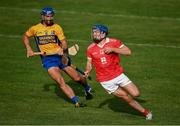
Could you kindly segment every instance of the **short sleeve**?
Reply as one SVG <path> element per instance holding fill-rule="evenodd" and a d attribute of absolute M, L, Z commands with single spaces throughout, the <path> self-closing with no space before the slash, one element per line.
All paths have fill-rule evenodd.
<path fill-rule="evenodd" d="M 35 35 L 35 30 L 34 26 L 33 26 L 29 28 L 25 33 L 28 37 L 31 37 Z"/>
<path fill-rule="evenodd" d="M 90 49 L 87 49 L 87 50 L 86 54 L 87 58 L 92 58 L 91 52 Z"/>
<path fill-rule="evenodd" d="M 118 48 L 122 48 L 124 45 L 122 41 L 118 40 L 115 42 L 115 47 Z"/>

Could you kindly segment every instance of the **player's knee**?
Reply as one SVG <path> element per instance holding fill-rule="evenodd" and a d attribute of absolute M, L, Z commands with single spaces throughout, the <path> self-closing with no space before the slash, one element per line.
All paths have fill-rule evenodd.
<path fill-rule="evenodd" d="M 72 79 L 77 82 L 81 81 L 81 77 L 79 76 L 77 76 Z"/>
<path fill-rule="evenodd" d="M 59 86 L 61 87 L 65 86 L 65 82 L 63 78 L 58 78 L 56 79 L 55 79 Z"/>
<path fill-rule="evenodd" d="M 127 95 L 121 95 L 120 98 L 121 98 L 128 103 L 132 101 L 132 98 Z"/>
<path fill-rule="evenodd" d="M 138 91 L 134 92 L 131 94 L 133 97 L 139 97 L 140 96 L 140 92 Z"/>

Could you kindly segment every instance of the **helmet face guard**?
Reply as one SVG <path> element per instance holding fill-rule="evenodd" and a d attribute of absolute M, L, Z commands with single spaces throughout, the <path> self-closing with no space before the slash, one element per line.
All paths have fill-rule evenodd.
<path fill-rule="evenodd" d="M 92 35 L 91 35 L 94 42 L 97 43 L 101 42 L 105 37 L 106 39 L 106 37 L 108 33 L 108 28 L 106 26 L 102 25 L 94 25 L 92 28 Z"/>
<path fill-rule="evenodd" d="M 53 21 L 53 17 L 55 13 L 53 8 L 49 7 L 46 7 L 42 9 L 41 13 L 42 17 L 42 21 L 48 26 L 52 25 L 53 23 L 54 25 Z"/>

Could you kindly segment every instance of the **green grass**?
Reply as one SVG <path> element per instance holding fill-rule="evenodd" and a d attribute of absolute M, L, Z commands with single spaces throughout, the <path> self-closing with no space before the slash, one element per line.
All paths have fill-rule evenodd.
<path fill-rule="evenodd" d="M 179 84 L 180 78 L 180 39 L 179 35 L 180 31 L 180 13 L 179 8 L 180 4 L 179 0 L 113 0 L 63 0 L 59 1 L 55 0 L 48 1 L 34 0 L 24 2 L 23 0 L 15 0 L 11 1 L 1 0 L 0 11 L 1 11 L 0 40 L 0 50 L 1 48 L 0 62 L 0 124 L 13 124 L 20 125 L 24 124 L 41 125 L 49 124 L 96 125 L 110 125 L 114 124 L 122 125 L 126 124 L 147 125 L 180 124 L 179 116 L 180 108 L 179 92 L 180 88 Z M 40 58 L 36 57 L 27 59 L 25 53 L 21 38 L 23 34 L 30 26 L 39 22 L 40 18 L 39 12 L 41 8 L 48 5 L 53 6 L 56 10 L 55 20 L 63 27 L 66 36 L 69 41 L 69 45 L 73 45 L 74 43 L 78 43 L 80 47 L 80 51 L 77 56 L 72 57 L 74 63 L 84 69 L 86 62 L 86 49 L 91 42 L 90 33 L 92 24 L 101 23 L 108 25 L 110 32 L 110 36 L 121 40 L 132 49 L 133 53 L 132 57 L 122 57 L 122 64 L 127 74 L 139 87 L 141 91 L 140 103 L 153 111 L 154 117 L 153 121 L 147 121 L 138 113 L 121 100 L 113 97 L 105 92 L 100 85 L 95 79 L 95 71 L 92 72 L 93 81 L 89 81 L 93 89 L 94 99 L 87 102 L 84 98 L 83 88 L 72 81 L 64 74 L 64 78 L 73 89 L 82 101 L 87 103 L 87 108 L 75 108 L 50 78 L 45 70 L 42 68 Z M 35 48 L 34 42 L 32 39 L 32 44 Z"/>

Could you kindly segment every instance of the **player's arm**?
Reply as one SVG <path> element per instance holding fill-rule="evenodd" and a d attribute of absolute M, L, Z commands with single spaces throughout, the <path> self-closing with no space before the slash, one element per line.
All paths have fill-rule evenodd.
<path fill-rule="evenodd" d="M 61 39 L 61 44 L 62 48 L 64 51 L 68 51 L 68 46 L 67 41 L 68 40 L 64 39 L 62 41 Z"/>
<path fill-rule="evenodd" d="M 25 33 L 23 36 L 23 42 L 25 46 L 27 54 L 27 57 L 33 56 L 34 54 L 34 53 L 30 45 L 29 38 Z"/>
<path fill-rule="evenodd" d="M 124 45 L 120 46 L 119 48 L 115 48 L 107 47 L 104 49 L 104 51 L 106 54 L 113 53 L 117 53 L 121 55 L 127 55 L 128 56 L 132 54 L 131 50 L 126 46 Z"/>
<path fill-rule="evenodd" d="M 89 58 L 88 56 L 86 66 L 86 71 L 84 72 L 86 77 L 88 77 L 92 69 L 92 58 Z"/>
<path fill-rule="evenodd" d="M 63 29 L 60 27 L 62 26 L 56 25 L 56 34 L 58 38 L 61 42 L 61 45 L 60 45 L 63 50 L 65 54 L 68 54 L 68 44 L 66 39 L 64 35 Z"/>

